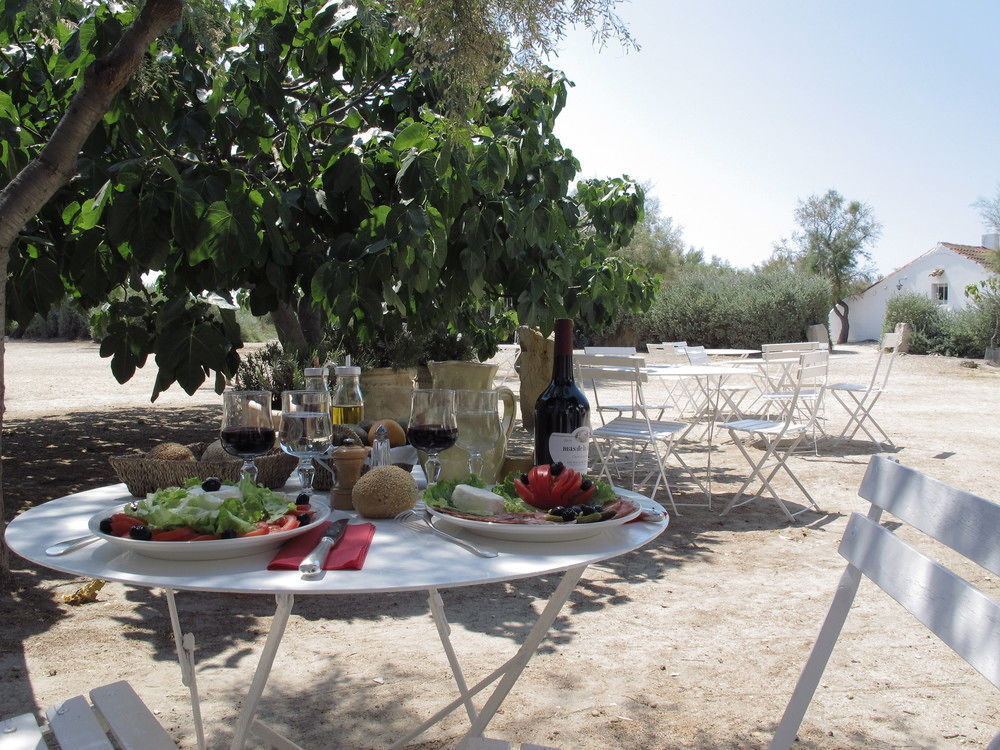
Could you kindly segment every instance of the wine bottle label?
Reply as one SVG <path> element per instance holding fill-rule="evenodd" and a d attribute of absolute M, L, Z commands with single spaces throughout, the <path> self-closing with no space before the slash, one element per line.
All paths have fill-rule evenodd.
<path fill-rule="evenodd" d="M 591 427 L 584 425 L 570 433 L 552 432 L 549 438 L 549 451 L 552 463 L 562 462 L 566 466 L 575 470 L 582 474 L 587 474 L 589 451 L 589 443 L 591 435 Z"/>

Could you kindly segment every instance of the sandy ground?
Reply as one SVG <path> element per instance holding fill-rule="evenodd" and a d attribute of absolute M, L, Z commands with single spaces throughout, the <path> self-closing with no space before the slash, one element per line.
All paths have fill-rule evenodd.
<path fill-rule="evenodd" d="M 866 443 L 823 439 L 818 453 L 793 457 L 793 467 L 825 513 L 805 513 L 799 526 L 789 526 L 773 503 L 757 502 L 720 519 L 716 511 L 743 476 L 745 464 L 731 445 L 714 453 L 716 510 L 682 508 L 664 535 L 637 552 L 590 568 L 539 652 L 488 730 L 490 736 L 569 748 L 756 748 L 765 746 L 785 706 L 844 566 L 835 550 L 850 513 L 868 508 L 855 494 L 873 447 Z M 307 599 L 298 601 L 261 709 L 261 717 L 309 748 L 380 748 L 451 699 L 453 684 L 422 594 Z M 106 456 L 161 439 L 208 439 L 218 427 L 219 398 L 208 388 L 189 398 L 175 387 L 151 405 L 152 367 L 121 387 L 89 343 L 8 344 L 4 471 L 7 502 L 14 510 L 69 492 L 114 481 Z M 993 686 L 866 580 L 795 745 L 804 748 L 944 748 L 985 745 L 1000 727 L 1000 700 Z M 115 679 L 128 679 L 183 748 L 195 747 L 190 713 L 174 656 L 165 603 L 160 593 L 108 584 L 96 603 L 71 608 L 59 600 L 80 582 L 16 560 L 13 584 L 2 592 L 3 627 L 0 631 L 0 717 L 30 711 Z M 896 458 L 939 479 L 998 500 L 1000 376 L 995 370 L 963 368 L 954 358 L 903 356 L 876 414 L 898 445 Z M 274 606 L 269 597 L 181 594 L 181 620 L 197 637 L 198 672 L 211 748 L 227 746 L 240 698 L 247 688 Z M 443 592 L 457 648 L 470 682 L 486 674 L 518 646 L 558 580 L 539 579 Z M 831 365 L 831 381 L 863 382 L 875 361 L 873 347 L 857 346 Z M 410 748 L 449 748 L 467 725 L 458 712 Z M 997 577 L 945 554 L 956 570 L 996 598 L 1000 592 Z M 845 417 L 832 402 L 827 409 L 830 428 L 839 428 Z M 796 504 L 801 500 L 788 481 L 777 484 L 783 497 Z M 696 494 L 678 477 L 678 499 L 696 500 Z M 704 467 L 704 449 L 690 445 L 688 458 Z"/>

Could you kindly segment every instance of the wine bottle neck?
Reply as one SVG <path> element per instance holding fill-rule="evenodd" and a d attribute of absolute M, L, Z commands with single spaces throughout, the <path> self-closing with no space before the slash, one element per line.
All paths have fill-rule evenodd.
<path fill-rule="evenodd" d="M 553 371 L 552 381 L 560 383 L 572 383 L 574 379 L 572 358 L 573 352 L 573 328 L 571 319 L 562 318 L 555 321 L 555 337 Z"/>

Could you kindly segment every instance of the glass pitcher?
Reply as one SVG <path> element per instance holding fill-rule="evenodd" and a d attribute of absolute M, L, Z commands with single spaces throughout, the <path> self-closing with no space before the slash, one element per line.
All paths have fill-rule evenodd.
<path fill-rule="evenodd" d="M 514 426 L 516 403 L 513 392 L 504 386 L 494 390 L 455 390 L 455 396 L 458 436 L 456 446 L 439 454 L 442 466 L 441 480 L 462 480 L 472 471 L 477 474 L 489 485 L 503 480 L 499 475 L 503 466 L 507 443 Z M 499 412 L 499 403 L 502 399 L 504 406 L 502 418 Z"/>

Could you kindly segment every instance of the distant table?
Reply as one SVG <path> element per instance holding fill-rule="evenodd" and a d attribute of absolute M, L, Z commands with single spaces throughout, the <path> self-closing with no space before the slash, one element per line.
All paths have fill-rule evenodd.
<path fill-rule="evenodd" d="M 245 594 L 274 594 L 277 607 L 247 696 L 242 703 L 231 749 L 242 750 L 251 732 L 281 748 L 300 748 L 254 718 L 296 595 L 374 594 L 407 591 L 427 591 L 430 610 L 459 690 L 459 696 L 415 729 L 394 740 L 391 749 L 405 745 L 463 705 L 470 719 L 469 736 L 479 737 L 519 677 L 589 564 L 625 554 L 652 540 L 666 529 L 668 521 L 630 523 L 614 527 L 587 539 L 554 543 L 519 542 L 471 537 L 501 552 L 497 558 L 480 558 L 437 536 L 417 534 L 393 520 L 373 520 L 377 530 L 362 571 L 327 571 L 314 579 L 303 579 L 297 571 L 266 571 L 274 551 L 215 561 L 163 561 L 126 551 L 100 540 L 61 556 L 47 556 L 43 550 L 56 542 L 87 533 L 90 517 L 133 499 L 123 483 L 90 490 L 43 503 L 15 517 L 4 535 L 12 551 L 39 565 L 68 573 L 165 591 L 183 682 L 189 688 L 199 749 L 205 747 L 195 671 L 193 634 L 182 632 L 174 597 L 175 590 Z M 562 572 L 561 580 L 516 654 L 476 684 L 468 687 L 452 643 L 439 589 L 508 581 Z M 619 494 L 636 500 L 644 507 L 662 511 L 662 506 L 639 494 L 619 489 Z M 474 705 L 472 698 L 495 682 L 496 686 L 481 708 Z M 335 510 L 331 518 L 354 515 Z M 283 489 L 297 491 L 297 483 Z"/>
<path fill-rule="evenodd" d="M 757 349 L 734 349 L 721 348 L 717 349 L 705 349 L 705 354 L 712 356 L 725 356 L 743 358 L 753 355 L 757 355 L 761 354 L 761 350 Z"/>

